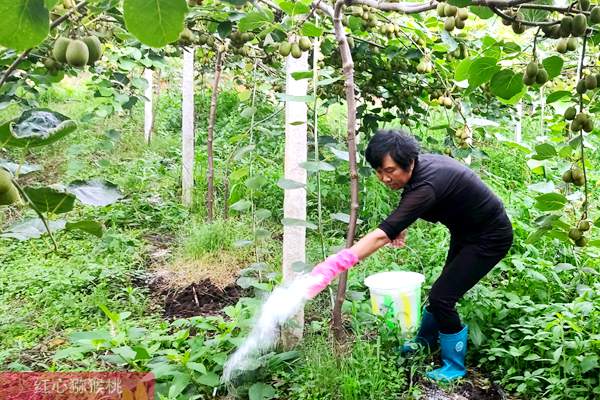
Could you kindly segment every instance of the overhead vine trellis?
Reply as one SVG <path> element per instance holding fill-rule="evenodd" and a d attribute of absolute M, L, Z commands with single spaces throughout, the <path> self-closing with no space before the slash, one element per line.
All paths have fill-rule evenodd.
<path fill-rule="evenodd" d="M 287 15 L 287 25 L 279 25 L 278 29 L 285 35 L 309 32 L 309 36 L 320 37 L 329 32 L 317 27 L 312 21 L 319 17 L 320 25 L 333 25 L 344 82 L 344 96 L 347 108 L 347 142 L 350 188 L 349 221 L 345 244 L 349 246 L 354 242 L 359 206 L 358 194 L 357 145 L 357 88 L 351 43 L 357 40 L 375 49 L 386 48 L 384 44 L 350 34 L 347 24 L 348 11 L 357 6 L 379 11 L 378 15 L 369 17 L 368 27 L 377 27 L 382 13 L 420 14 L 435 10 L 440 18 L 445 18 L 443 26 L 448 33 L 464 25 L 464 21 L 458 22 L 457 8 L 475 7 L 470 10 L 477 15 L 496 15 L 517 34 L 523 33 L 527 27 L 537 27 L 532 52 L 534 66 L 528 67 L 523 75 L 497 65 L 498 59 L 491 60 L 481 57 L 469 61 L 481 68 L 486 79 L 473 78 L 476 87 L 489 82 L 492 94 L 507 101 L 524 92 L 524 85 L 544 85 L 562 65 L 556 68 L 556 60 L 537 62 L 536 47 L 541 40 L 574 37 L 583 37 L 576 84 L 578 111 L 565 117 L 570 142 L 578 146 L 578 155 L 568 154 L 571 164 L 562 177 L 565 183 L 583 187 L 582 213 L 579 223 L 567 233 L 577 246 L 584 246 L 589 207 L 588 168 L 585 155 L 585 134 L 594 130 L 590 115 L 584 111 L 591 104 L 584 93 L 598 86 L 598 79 L 585 64 L 590 42 L 597 43 L 595 24 L 600 22 L 600 7 L 590 8 L 589 0 L 582 0 L 563 6 L 523 0 L 449 0 L 446 4 L 434 1 L 419 3 L 397 3 L 369 0 L 325 1 L 256 0 L 247 5 L 247 0 L 227 0 L 235 6 L 215 19 L 223 3 L 209 0 L 189 2 L 193 6 L 191 14 L 184 0 L 158 0 L 150 5 L 141 0 L 124 0 L 122 16 L 106 19 L 116 26 L 122 17 L 126 29 L 144 44 L 153 47 L 161 47 L 178 40 L 186 24 L 197 30 L 186 34 L 186 41 L 215 48 L 240 40 L 245 43 L 259 43 L 269 36 L 260 34 L 268 28 L 273 32 L 274 21 L 281 22 Z M 2 72 L 0 91 L 9 84 L 14 89 L 30 71 L 32 64 L 45 58 L 32 50 L 44 42 L 47 35 L 72 19 L 89 24 L 97 20 L 84 18 L 87 13 L 99 15 L 115 13 L 114 1 L 82 1 L 50 21 L 50 11 L 57 7 L 58 0 L 16 0 L 3 5 L 3 14 L 6 18 L 5 28 L 0 29 L 0 45 L 19 51 L 6 57 L 11 61 Z M 562 208 L 568 199 L 558 193 L 545 193 L 535 199 L 541 211 L 554 211 Z M 340 278 L 333 314 L 333 326 L 337 335 L 341 334 L 341 307 L 344 300 L 347 275 Z M 452 95 L 450 102 L 462 119 L 465 126 L 454 130 L 462 144 L 470 147 L 472 131 L 457 99 Z M 434 73 L 441 82 L 442 98 L 446 98 L 450 88 L 446 79 L 428 61 L 416 68 L 419 73 Z M 255 59 L 262 58 L 266 61 L 274 57 L 251 45 L 239 54 Z M 550 144 L 544 143 L 536 147 L 535 160 L 542 160 L 556 152 Z M 525 18 L 526 11 L 546 12 L 542 17 Z M 404 27 L 399 27 L 399 33 L 414 45 L 416 40 L 406 33 Z M 14 36 L 14 26 L 18 26 L 26 34 Z M 218 26 L 210 32 L 202 31 L 209 23 Z M 299 53 L 292 44 L 287 52 L 295 56 Z M 538 232 L 547 232 L 552 228 L 543 224 Z M 419 50 L 423 59 L 431 55 Z M 235 40 L 231 32 L 239 32 Z M 533 70 L 545 73 L 528 74 Z M 20 80 L 13 76 L 18 71 Z M 209 211 L 212 199 L 209 195 Z"/>

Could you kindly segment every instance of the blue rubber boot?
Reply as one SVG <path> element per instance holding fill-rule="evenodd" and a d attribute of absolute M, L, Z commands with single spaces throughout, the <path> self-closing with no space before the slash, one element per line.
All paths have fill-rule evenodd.
<path fill-rule="evenodd" d="M 440 333 L 440 339 L 441 355 L 443 363 L 442 367 L 426 373 L 427 377 L 437 381 L 452 381 L 456 379 L 464 377 L 466 373 L 465 363 L 465 359 L 467 347 L 468 327 L 466 324 L 460 332 L 453 334 L 446 334 Z"/>
<path fill-rule="evenodd" d="M 439 334 L 439 330 L 438 325 L 432 313 L 423 308 L 420 326 L 415 338 L 408 341 L 401 347 L 400 351 L 402 355 L 408 355 L 418 350 L 422 347 L 426 347 L 431 350 L 436 347 Z"/>

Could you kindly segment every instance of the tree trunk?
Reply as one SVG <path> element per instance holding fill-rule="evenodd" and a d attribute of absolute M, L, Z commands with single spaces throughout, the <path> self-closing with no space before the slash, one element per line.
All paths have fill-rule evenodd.
<path fill-rule="evenodd" d="M 356 156 L 356 111 L 354 73 L 354 67 L 350 49 L 341 19 L 342 14 L 343 2 L 337 2 L 334 12 L 334 23 L 335 33 L 339 46 L 345 83 L 345 92 L 347 104 L 347 143 L 349 155 L 349 161 L 351 196 L 350 215 L 348 229 L 346 239 L 346 247 L 351 247 L 354 241 L 358 214 L 358 180 Z M 333 321 L 332 329 L 335 337 L 339 339 L 343 338 L 343 329 L 341 311 L 345 297 L 347 280 L 347 272 L 340 274 L 338 289 L 332 317 Z"/>
<path fill-rule="evenodd" d="M 145 98 L 144 109 L 144 131 L 145 143 L 150 144 L 152 138 L 152 134 L 154 122 L 153 101 L 153 70 L 149 69 L 145 69 L 144 74 L 144 79 L 148 82 L 148 86 L 144 93 Z"/>
<path fill-rule="evenodd" d="M 217 107 L 218 93 L 218 89 L 222 67 L 223 53 L 218 50 L 215 62 L 215 66 L 209 115 L 207 139 L 207 155 L 208 159 L 207 178 L 207 197 L 206 201 L 207 205 L 207 214 L 208 222 L 212 222 L 213 218 L 214 188 L 214 168 L 213 145 L 214 128 L 215 124 Z"/>
<path fill-rule="evenodd" d="M 285 148 L 284 177 L 306 185 L 307 175 L 306 170 L 299 165 L 307 160 L 307 102 L 286 100 L 285 109 Z M 301 226 L 283 226 L 283 272 L 284 282 L 291 282 L 297 275 L 292 266 L 294 262 L 306 262 L 305 246 L 306 228 Z M 286 62 L 286 94 L 293 96 L 306 96 L 308 89 L 308 79 L 296 80 L 292 77 L 292 73 L 309 70 L 308 59 L 308 53 L 304 52 L 298 60 L 288 55 Z M 284 217 L 306 220 L 306 188 L 301 188 L 284 190 Z M 302 310 L 293 319 L 289 328 L 282 332 L 282 340 L 285 347 L 290 348 L 302 338 L 304 317 Z"/>
<path fill-rule="evenodd" d="M 183 50 L 183 68 L 182 91 L 182 155 L 183 159 L 182 180 L 182 201 L 185 206 L 190 207 L 193 202 L 194 170 L 194 48 L 190 47 Z"/>

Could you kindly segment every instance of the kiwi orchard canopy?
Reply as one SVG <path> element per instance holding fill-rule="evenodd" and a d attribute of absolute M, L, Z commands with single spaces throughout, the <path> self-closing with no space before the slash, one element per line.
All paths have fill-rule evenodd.
<path fill-rule="evenodd" d="M 555 226 L 542 226 L 532 239 L 551 233 L 577 246 L 585 246 L 589 222 L 588 179 L 590 165 L 585 153 L 586 136 L 594 130 L 593 115 L 596 110 L 592 101 L 599 78 L 589 66 L 589 60 L 596 60 L 600 8 L 585 0 L 566 4 L 521 0 L 459 0 L 401 3 L 369 0 L 307 1 L 272 0 L 246 1 L 125 0 L 115 7 L 114 2 L 38 0 L 13 0 L 0 3 L 4 23 L 0 28 L 0 45 L 4 47 L 5 62 L 1 72 L 0 90 L 5 99 L 24 102 L 15 89 L 26 87 L 25 75 L 45 86 L 79 69 L 87 69 L 95 75 L 100 86 L 106 81 L 123 85 L 109 95 L 121 99 L 124 86 L 146 89 L 137 79 L 123 79 L 123 70 L 131 71 L 134 66 L 155 67 L 165 55 L 177 53 L 181 46 L 197 46 L 209 61 L 218 53 L 226 54 L 231 65 L 244 58 L 252 65 L 282 67 L 282 56 L 299 58 L 313 46 L 312 40 L 320 39 L 323 65 L 328 68 L 322 87 L 335 99 L 345 99 L 347 110 L 347 145 L 351 194 L 346 242 L 353 243 L 359 207 L 356 132 L 371 132 L 380 122 L 390 118 L 385 112 L 374 112 L 367 106 L 377 104 L 387 110 L 393 109 L 405 125 L 420 121 L 431 107 L 443 106 L 449 114 L 444 152 L 462 158 L 468 156 L 485 130 L 476 123 L 481 103 L 510 108 L 530 93 L 544 93 L 556 112 L 563 112 L 559 104 L 568 103 L 563 117 L 553 122 L 549 134 L 541 131 L 542 142 L 527 151 L 534 171 L 546 174 L 544 161 L 552 159 L 561 161 L 562 185 L 550 193 L 535 194 L 535 207 L 547 216 L 573 202 L 576 210 L 568 235 Z M 340 281 L 334 316 L 334 326 L 341 327 L 340 313 L 345 291 L 345 274 Z M 116 101 L 101 112 L 105 115 L 134 103 Z M 118 52 L 119 46 L 128 49 L 115 57 L 107 57 L 102 51 Z M 297 73 L 297 80 L 312 77 L 311 70 Z M 47 80 L 40 79 L 36 67 L 47 70 Z M 580 189 L 582 197 L 566 196 L 567 192 Z M 108 93 L 113 88 L 101 87 L 100 92 Z M 343 79 L 334 75 L 341 70 Z M 493 34 L 486 28 L 493 24 Z"/>

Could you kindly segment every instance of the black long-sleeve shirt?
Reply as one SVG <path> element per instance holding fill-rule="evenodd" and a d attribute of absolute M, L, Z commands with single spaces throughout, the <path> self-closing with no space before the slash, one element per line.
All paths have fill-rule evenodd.
<path fill-rule="evenodd" d="M 469 236 L 476 235 L 489 229 L 496 219 L 505 212 L 501 201 L 481 180 L 472 170 L 450 157 L 434 154 L 420 154 L 417 159 L 410 179 L 404 188 L 399 205 L 379 226 L 386 234 L 390 240 L 395 239 L 399 233 L 413 223 L 416 219 L 421 218 L 430 222 L 439 222 L 447 226 L 452 235 L 463 236 Z"/>

